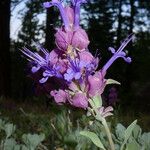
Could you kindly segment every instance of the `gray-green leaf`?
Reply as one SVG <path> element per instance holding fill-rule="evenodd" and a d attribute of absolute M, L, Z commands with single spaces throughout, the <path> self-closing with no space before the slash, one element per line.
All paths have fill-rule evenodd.
<path fill-rule="evenodd" d="M 127 141 L 132 133 L 133 130 L 136 125 L 137 121 L 136 119 L 133 123 L 131 123 L 125 131 L 125 141 Z"/>
<path fill-rule="evenodd" d="M 32 134 L 34 135 L 30 134 L 24 134 L 22 137 L 23 141 L 27 147 L 28 148 L 33 150 L 45 139 L 45 135 L 43 134 L 37 135 L 39 134 Z"/>
<path fill-rule="evenodd" d="M 12 138 L 8 139 L 7 138 L 4 144 L 4 150 L 13 150 L 16 144 L 16 141 Z"/>
<path fill-rule="evenodd" d="M 94 132 L 86 131 L 81 131 L 80 134 L 88 138 L 98 147 L 104 150 L 105 150 L 105 149 L 99 138 Z"/>
<path fill-rule="evenodd" d="M 141 150 L 141 148 L 139 144 L 133 139 L 132 138 L 132 142 L 128 143 L 126 147 L 126 150 Z"/>
<path fill-rule="evenodd" d="M 8 138 L 15 132 L 16 128 L 16 126 L 12 124 L 8 124 L 10 123 L 6 124 L 5 123 L 4 129 L 6 134 L 6 138 Z"/>
<path fill-rule="evenodd" d="M 115 80 L 111 79 L 107 79 L 106 84 L 119 84 L 120 86 L 121 83 Z"/>
<path fill-rule="evenodd" d="M 124 140 L 124 134 L 126 129 L 122 124 L 118 123 L 116 127 L 116 134 L 118 139 L 122 141 Z"/>

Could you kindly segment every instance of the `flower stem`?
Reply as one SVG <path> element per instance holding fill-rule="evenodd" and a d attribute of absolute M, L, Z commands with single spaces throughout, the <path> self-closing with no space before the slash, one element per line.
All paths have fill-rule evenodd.
<path fill-rule="evenodd" d="M 106 121 L 105 118 L 104 118 L 102 122 L 103 125 L 105 129 L 107 137 L 108 137 L 109 142 L 111 150 L 115 150 L 114 144 L 112 138 L 110 130 Z"/>
<path fill-rule="evenodd" d="M 93 100 L 89 100 L 89 102 L 91 106 L 95 112 L 96 115 L 94 115 L 95 119 L 96 119 L 101 122 L 102 122 L 103 125 L 105 129 L 107 137 L 108 137 L 109 142 L 110 146 L 110 150 L 115 150 L 115 148 L 112 138 L 110 130 L 106 121 L 104 117 L 101 117 L 98 110 L 94 105 L 92 101 Z"/>

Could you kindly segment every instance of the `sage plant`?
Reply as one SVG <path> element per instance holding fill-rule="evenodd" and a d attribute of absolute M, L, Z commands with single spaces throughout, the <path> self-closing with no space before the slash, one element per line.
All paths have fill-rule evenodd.
<path fill-rule="evenodd" d="M 84 0 L 71 0 L 70 6 L 64 6 L 62 1 L 57 0 L 53 0 L 50 2 L 46 2 L 42 5 L 47 9 L 53 6 L 57 7 L 59 9 L 62 20 L 62 26 L 56 29 L 55 38 L 55 48 L 50 52 L 42 47 L 40 44 L 36 44 L 38 52 L 33 52 L 26 48 L 22 48 L 22 53 L 26 56 L 28 61 L 30 61 L 31 71 L 33 75 L 33 79 L 38 82 L 41 87 L 44 87 L 44 92 L 47 93 L 54 98 L 54 101 L 59 105 L 65 104 L 80 108 L 85 110 L 96 119 L 100 121 L 104 127 L 110 144 L 110 148 L 105 148 L 113 150 L 115 149 L 114 145 L 109 128 L 105 119 L 108 116 L 112 115 L 113 108 L 110 106 L 105 109 L 102 103 L 101 96 L 107 84 L 111 84 L 113 83 L 120 84 L 116 81 L 111 79 L 105 79 L 106 72 L 116 59 L 121 58 L 128 63 L 131 63 L 131 58 L 127 56 L 127 55 L 124 49 L 129 42 L 133 39 L 133 34 L 130 35 L 123 41 L 118 49 L 111 48 L 110 46 L 108 50 L 112 53 L 112 57 L 108 61 L 99 71 L 98 69 L 99 61 L 99 57 L 95 57 L 89 52 L 88 46 L 90 42 L 88 36 L 86 32 L 80 25 L 80 6 L 88 1 Z M 100 146 L 103 150 L 104 149 L 103 145 Z"/>

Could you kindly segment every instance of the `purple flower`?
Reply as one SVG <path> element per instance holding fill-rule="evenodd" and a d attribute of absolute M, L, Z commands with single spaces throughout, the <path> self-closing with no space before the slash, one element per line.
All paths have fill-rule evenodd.
<path fill-rule="evenodd" d="M 94 71 L 95 73 L 95 69 L 96 70 L 98 66 L 99 60 L 98 58 L 94 58 L 90 52 L 86 51 L 80 51 L 82 52 L 78 53 L 79 55 L 79 59 L 84 62 L 85 62 L 86 66 L 85 64 L 86 70 L 87 75 L 89 75 L 93 73 Z"/>
<path fill-rule="evenodd" d="M 69 27 L 69 22 L 68 17 L 67 17 L 63 6 L 61 2 L 62 1 L 57 0 L 53 0 L 50 2 L 44 2 L 43 5 L 46 9 L 47 8 L 54 6 L 58 7 L 59 10 L 64 24 L 65 28 L 68 29 Z"/>
<path fill-rule="evenodd" d="M 66 92 L 63 90 L 59 89 L 58 91 L 54 90 L 50 92 L 51 96 L 53 96 L 55 101 L 57 104 L 61 104 L 66 102 L 68 96 Z"/>
<path fill-rule="evenodd" d="M 69 59 L 70 64 L 69 68 L 68 68 L 66 73 L 64 75 L 64 79 L 68 81 L 69 82 L 73 81 L 72 80 L 72 79 L 79 80 L 80 79 L 82 74 L 81 71 L 81 61 L 80 63 L 79 58 L 78 60 L 77 58 L 73 60 Z"/>
<path fill-rule="evenodd" d="M 88 100 L 85 94 L 81 92 L 79 92 L 75 93 L 75 94 L 70 101 L 71 105 L 73 105 L 73 106 L 85 109 L 88 107 Z"/>
<path fill-rule="evenodd" d="M 80 4 L 86 2 L 83 0 L 78 0 L 72 1 L 73 5 L 73 8 L 69 7 L 63 7 L 62 2 L 58 0 L 53 0 L 50 2 L 46 2 L 43 4 L 45 8 L 48 8 L 52 6 L 55 6 L 59 8 L 61 14 L 65 27 L 64 29 L 63 25 L 61 28 L 57 29 L 55 36 L 56 37 L 55 42 L 59 49 L 62 50 L 67 51 L 68 47 L 71 45 L 73 48 L 81 50 L 85 49 L 88 47 L 89 41 L 88 37 L 85 31 L 79 27 L 79 16 Z"/>
<path fill-rule="evenodd" d="M 40 49 L 41 54 L 39 54 L 36 52 L 31 52 L 29 49 L 25 48 L 22 50 L 22 53 L 26 56 L 33 66 L 31 70 L 32 70 L 32 73 L 34 73 L 40 70 L 41 68 L 43 72 L 43 76 L 39 81 L 40 83 L 44 83 L 49 79 L 47 78 L 52 77 L 54 76 L 58 78 L 62 78 L 61 69 L 60 63 L 55 63 L 58 62 L 58 58 L 57 58 L 58 56 L 55 51 L 55 50 L 50 53 L 46 50 L 40 46 L 40 48 L 38 44 L 38 48 Z M 50 60 L 49 58 L 54 58 Z"/>
<path fill-rule="evenodd" d="M 72 0 L 73 9 L 72 10 L 67 8 L 69 10 L 65 10 L 65 8 L 63 6 L 61 1 L 57 0 L 52 0 L 51 2 L 47 2 L 43 3 L 43 5 L 46 9 L 47 8 L 54 6 L 58 7 L 59 10 L 63 21 L 65 26 L 65 29 L 69 29 L 69 25 L 72 24 L 73 24 L 74 27 L 77 28 L 79 27 L 80 17 L 80 6 L 81 4 L 86 2 L 86 0 Z"/>
<path fill-rule="evenodd" d="M 113 48 L 111 46 L 109 49 L 112 53 L 113 55 L 110 60 L 106 63 L 102 69 L 102 72 L 106 72 L 107 70 L 112 64 L 115 60 L 119 58 L 123 58 L 126 62 L 130 63 L 131 62 L 131 58 L 130 57 L 126 57 L 126 53 L 124 52 L 123 51 L 123 50 L 126 46 L 133 38 L 133 34 L 132 34 L 128 36 L 123 42 L 117 51 Z"/>
<path fill-rule="evenodd" d="M 70 63 L 66 73 L 64 75 L 65 81 L 66 79 L 69 83 L 70 82 L 74 79 L 77 80 L 82 81 L 83 77 L 85 77 L 86 75 L 86 77 L 91 74 L 96 70 L 97 65 L 95 61 L 97 60 L 95 59 L 94 58 L 89 52 L 83 51 L 85 52 L 80 52 L 79 54 L 79 58 L 75 58 L 75 59 L 68 58 Z"/>

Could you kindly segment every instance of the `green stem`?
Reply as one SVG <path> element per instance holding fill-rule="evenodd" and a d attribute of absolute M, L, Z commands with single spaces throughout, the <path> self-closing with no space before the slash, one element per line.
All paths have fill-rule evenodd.
<path fill-rule="evenodd" d="M 110 147 L 111 150 L 115 150 L 115 148 L 112 138 L 110 130 L 105 119 L 106 118 L 101 117 L 99 111 L 98 110 L 93 103 L 92 100 L 89 100 L 89 102 L 91 106 L 95 112 L 96 116 L 94 115 L 95 118 L 102 122 L 103 125 L 105 129 L 106 133 L 107 136 L 109 141 Z M 97 117 L 99 118 L 96 118 Z"/>
<path fill-rule="evenodd" d="M 106 121 L 105 118 L 104 118 L 102 122 L 103 125 L 105 129 L 107 137 L 108 137 L 109 142 L 111 150 L 115 150 L 114 144 L 112 138 L 110 130 Z"/>
<path fill-rule="evenodd" d="M 121 146 L 120 150 L 123 150 L 125 145 L 125 142 L 123 142 Z"/>

